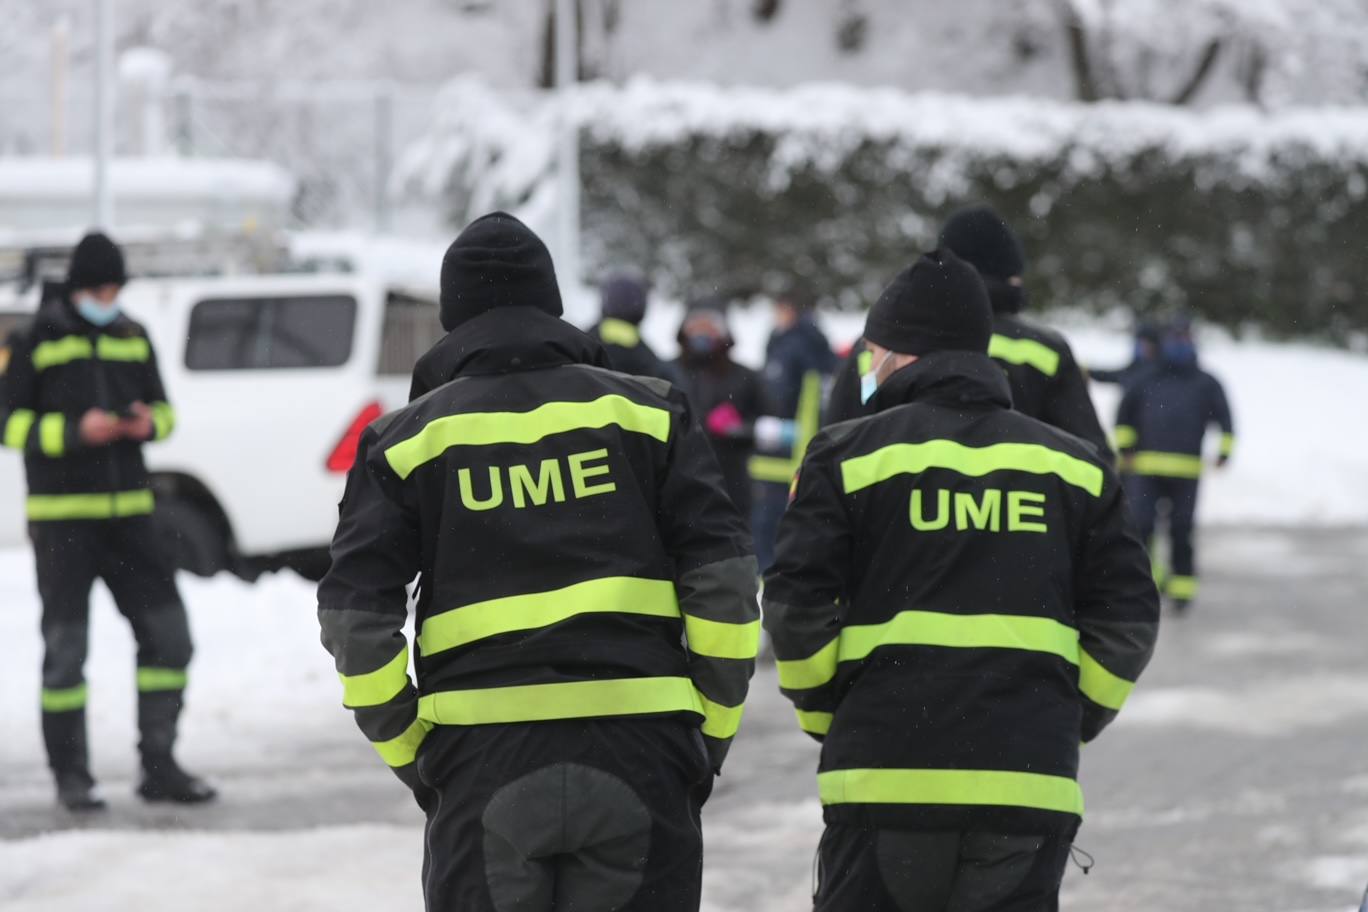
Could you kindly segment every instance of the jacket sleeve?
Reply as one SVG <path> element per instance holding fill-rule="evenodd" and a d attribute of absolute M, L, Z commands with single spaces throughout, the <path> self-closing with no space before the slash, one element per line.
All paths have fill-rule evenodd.
<path fill-rule="evenodd" d="M 1088 390 L 1087 380 L 1066 344 L 1060 351 L 1060 362 L 1041 418 L 1047 423 L 1067 431 L 1093 444 L 1104 461 L 1111 463 L 1114 457 L 1105 433 L 1102 428 Z"/>
<path fill-rule="evenodd" d="M 1080 636 L 1079 688 L 1083 704 L 1083 741 L 1093 740 L 1117 714 L 1153 653 L 1158 631 L 1160 604 L 1147 553 L 1130 524 L 1118 478 L 1108 469 L 1101 495 L 1094 503 L 1081 542 L 1081 557 L 1075 573 L 1075 613 Z"/>
<path fill-rule="evenodd" d="M 1126 389 L 1119 405 L 1114 433 L 1118 452 L 1123 457 L 1134 451 L 1139 443 L 1137 430 L 1142 391 L 1142 386 L 1137 384 Z"/>
<path fill-rule="evenodd" d="M 1233 453 L 1235 445 L 1235 437 L 1232 412 L 1222 384 L 1216 378 L 1210 377 L 1208 416 L 1209 421 L 1217 425 L 1221 431 L 1220 454 L 1223 458 L 1229 458 Z"/>
<path fill-rule="evenodd" d="M 176 422 L 175 412 L 170 403 L 162 380 L 155 351 L 149 338 L 149 356 L 146 367 L 144 402 L 151 408 L 154 427 L 152 440 L 157 441 L 165 440 L 173 432 Z"/>
<path fill-rule="evenodd" d="M 766 576 L 763 605 L 764 624 L 775 649 L 781 691 L 795 706 L 800 727 L 820 742 L 828 731 L 837 705 L 834 689 L 843 607 L 848 597 L 852 542 L 851 524 L 835 474 L 824 453 L 829 452 L 825 433 L 814 439 L 797 478 L 793 500 L 780 523 L 774 564 Z"/>
<path fill-rule="evenodd" d="M 758 572 L 745 521 L 727 496 L 717 459 L 682 394 L 674 390 L 670 397 L 680 409 L 672 425 L 658 501 L 657 523 L 665 548 L 674 561 L 676 589 L 685 628 L 690 676 L 700 697 L 705 716 L 702 731 L 714 770 L 719 771 L 739 726 L 759 643 L 760 625 L 756 591 Z"/>
<path fill-rule="evenodd" d="M 383 759 L 411 787 L 417 787 L 414 760 L 430 726 L 417 718 L 417 691 L 409 676 L 409 652 L 404 630 L 408 615 L 407 585 L 417 576 L 420 562 L 420 545 L 417 518 L 403 506 L 399 483 L 381 459 L 371 457 L 377 439 L 373 428 L 364 432 L 340 508 L 340 520 L 331 547 L 332 565 L 318 588 L 318 613 L 324 647 L 332 654 L 342 685 L 344 706 L 353 710 L 358 725 Z"/>
<path fill-rule="evenodd" d="M 33 363 L 31 343 L 26 333 L 12 333 L 5 345 L 8 349 L 3 380 L 3 397 L 0 401 L 0 441 L 8 448 L 47 458 L 59 458 L 80 447 L 79 427 L 82 415 L 77 413 L 43 412 L 38 411 L 38 374 Z"/>

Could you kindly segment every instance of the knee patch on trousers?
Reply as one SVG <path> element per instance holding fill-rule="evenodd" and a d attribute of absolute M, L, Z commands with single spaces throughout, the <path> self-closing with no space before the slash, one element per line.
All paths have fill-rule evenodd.
<path fill-rule="evenodd" d="M 187 615 L 182 605 L 147 614 L 135 627 L 135 635 L 139 640 L 139 651 L 138 660 L 140 666 L 173 669 L 184 669 L 190 664 L 193 650 Z"/>
<path fill-rule="evenodd" d="M 80 685 L 83 680 L 83 668 L 88 649 L 88 631 L 85 623 L 75 624 L 51 624 L 44 627 L 45 649 L 42 672 L 42 684 L 45 689 L 57 689 L 70 688 Z"/>
<path fill-rule="evenodd" d="M 573 908 L 611 912 L 629 902 L 641 886 L 650 849 L 652 817 L 640 798 L 626 782 L 604 771 L 576 763 L 557 763 L 529 774 L 503 787 L 491 798 L 482 816 L 486 881 L 495 908 L 502 912 Z"/>

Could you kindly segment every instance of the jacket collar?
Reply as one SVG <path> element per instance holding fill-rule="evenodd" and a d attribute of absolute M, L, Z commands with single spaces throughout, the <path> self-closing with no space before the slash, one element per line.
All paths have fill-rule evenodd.
<path fill-rule="evenodd" d="M 461 376 L 502 374 L 576 363 L 609 368 L 608 356 L 599 342 L 563 320 L 535 307 L 507 307 L 490 311 L 460 325 L 436 343 L 415 365 L 410 395 L 411 401 Z"/>
<path fill-rule="evenodd" d="M 984 353 L 964 351 L 942 351 L 925 355 L 912 364 L 897 371 L 881 384 L 871 403 L 873 411 L 881 411 L 913 402 L 925 402 L 943 405 L 1009 409 L 1012 405 L 1010 388 L 1005 371 Z"/>

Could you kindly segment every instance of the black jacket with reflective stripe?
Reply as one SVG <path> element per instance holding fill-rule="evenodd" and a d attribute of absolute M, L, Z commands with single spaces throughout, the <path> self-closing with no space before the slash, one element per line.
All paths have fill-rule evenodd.
<path fill-rule="evenodd" d="M 776 562 L 765 579 L 765 623 L 775 645 L 783 691 L 796 704 L 802 728 L 824 741 L 819 779 L 827 820 L 913 828 L 1066 831 L 1076 826 L 1082 803 L 1076 784 L 1079 742 L 1092 739 L 1110 721 L 1149 658 L 1157 631 L 1158 601 L 1144 549 L 1127 524 L 1118 478 L 1089 444 L 1009 408 L 1010 396 L 1000 368 L 982 354 L 947 352 L 928 356 L 886 379 L 872 402 L 877 414 L 827 428 L 812 442 L 792 502 L 780 528 Z"/>
<path fill-rule="evenodd" d="M 80 317 L 65 298 L 47 302 L 26 330 L 11 335 L 0 406 L 0 436 L 7 447 L 23 450 L 30 495 L 72 495 L 139 491 L 148 488 L 148 477 L 139 442 L 122 441 L 103 447 L 86 447 L 79 438 L 79 424 L 84 414 L 93 407 L 120 414 L 139 400 L 155 410 L 155 439 L 161 439 L 171 432 L 173 421 L 151 343 L 143 327 L 124 315 L 107 327 L 97 328 Z"/>
<path fill-rule="evenodd" d="M 1228 455 L 1233 442 L 1234 430 L 1232 414 L 1223 386 L 1216 378 L 1196 365 L 1176 365 L 1160 361 L 1150 366 L 1127 390 L 1119 407 L 1117 420 L 1119 446 L 1124 452 L 1135 451 L 1201 456 L 1205 432 L 1214 425 L 1226 436 L 1221 448 Z"/>
<path fill-rule="evenodd" d="M 717 463 L 683 396 L 664 382 L 607 370 L 601 346 L 586 334 L 532 307 L 498 309 L 467 322 L 438 343 L 415 368 L 413 403 L 374 422 L 364 434 L 346 489 L 329 572 L 319 587 L 320 621 L 360 725 L 392 767 L 407 766 L 427 725 L 532 722 L 540 719 L 676 714 L 702 724 L 715 765 L 720 763 L 740 716 L 759 637 L 755 566 L 745 525 L 724 492 Z M 417 690 L 408 684 L 404 658 L 405 586 L 419 574 Z"/>

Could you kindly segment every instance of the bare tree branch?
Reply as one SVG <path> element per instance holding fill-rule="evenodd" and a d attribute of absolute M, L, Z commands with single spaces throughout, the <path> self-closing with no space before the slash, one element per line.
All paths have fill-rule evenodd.
<path fill-rule="evenodd" d="M 1062 17 L 1069 49 L 1069 59 L 1075 85 L 1075 94 L 1078 99 L 1085 102 L 1097 101 L 1100 96 L 1089 46 L 1089 37 L 1085 23 L 1069 0 L 1058 0 L 1058 6 Z"/>
<path fill-rule="evenodd" d="M 1205 48 L 1194 71 L 1186 82 L 1171 99 L 1170 103 L 1174 105 L 1185 105 L 1190 103 L 1212 72 L 1224 46 L 1223 40 L 1219 38 L 1213 38 Z"/>

